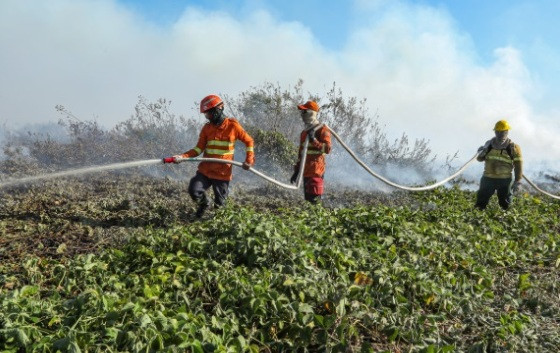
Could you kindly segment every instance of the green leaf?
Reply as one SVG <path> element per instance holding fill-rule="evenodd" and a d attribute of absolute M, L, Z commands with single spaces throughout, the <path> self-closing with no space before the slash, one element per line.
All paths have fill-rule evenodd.
<path fill-rule="evenodd" d="M 53 347 L 58 350 L 66 351 L 67 350 L 70 343 L 70 338 L 66 337 L 61 338 L 53 342 Z"/>
<path fill-rule="evenodd" d="M 313 313 L 314 311 L 312 306 L 306 303 L 299 303 L 298 307 L 298 311 L 301 313 Z"/>
<path fill-rule="evenodd" d="M 67 245 L 65 243 L 62 243 L 57 247 L 56 252 L 58 254 L 62 254 L 66 252 L 67 250 Z"/>
<path fill-rule="evenodd" d="M 72 341 L 69 345 L 68 348 L 68 352 L 71 353 L 81 353 L 81 350 L 76 342 Z"/>
<path fill-rule="evenodd" d="M 20 296 L 25 297 L 33 296 L 34 295 L 38 293 L 38 288 L 37 286 L 25 285 L 27 286 L 23 286 L 20 290 Z"/>
<path fill-rule="evenodd" d="M 109 327 L 110 328 L 105 328 L 104 335 L 109 338 L 115 341 L 116 341 L 117 338 L 119 334 L 119 330 L 115 328 Z"/>
<path fill-rule="evenodd" d="M 123 306 L 121 310 L 122 312 L 131 311 L 136 308 L 136 304 L 132 303 L 133 302 L 128 302 Z"/>
<path fill-rule="evenodd" d="M 394 342 L 395 340 L 398 336 L 399 332 L 398 328 L 392 328 L 389 333 L 388 338 L 390 342 Z"/>
<path fill-rule="evenodd" d="M 57 316 L 53 316 L 49 321 L 47 325 L 49 326 L 47 327 L 50 327 L 61 322 L 61 318 Z"/>
<path fill-rule="evenodd" d="M 190 348 L 191 348 L 193 353 L 204 353 L 204 350 L 200 341 L 196 340 L 194 342 L 190 343 Z"/>
<path fill-rule="evenodd" d="M 237 338 L 237 340 L 241 349 L 243 350 L 247 345 L 245 338 L 241 335 L 240 334 Z"/>
<path fill-rule="evenodd" d="M 290 286 L 294 285 L 294 281 L 290 278 L 288 277 L 283 283 L 284 286 Z"/>
<path fill-rule="evenodd" d="M 519 275 L 518 286 L 519 291 L 522 292 L 532 287 L 532 285 L 530 279 L 531 274 L 530 273 L 527 273 Z"/>
<path fill-rule="evenodd" d="M 16 329 L 16 338 L 19 344 L 23 347 L 27 347 L 30 345 L 31 341 L 24 330 L 20 329 Z"/>
<path fill-rule="evenodd" d="M 145 328 L 153 322 L 149 315 L 145 314 L 141 316 L 139 320 L 140 327 Z"/>

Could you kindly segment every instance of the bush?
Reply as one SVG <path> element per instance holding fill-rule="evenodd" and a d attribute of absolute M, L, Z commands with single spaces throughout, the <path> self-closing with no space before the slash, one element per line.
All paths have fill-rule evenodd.
<path fill-rule="evenodd" d="M 365 161 L 372 164 L 381 165 L 389 163 L 413 167 L 423 171 L 429 168 L 435 158 L 426 139 L 418 139 L 411 143 L 405 132 L 400 137 L 391 142 L 380 123 L 380 117 L 378 113 L 371 115 L 366 105 L 367 100 L 354 97 L 345 97 L 341 89 L 334 82 L 331 89 L 323 96 L 316 94 L 303 95 L 303 81 L 299 80 L 294 86 L 284 90 L 278 84 L 266 83 L 259 87 L 252 87 L 235 98 L 228 99 L 228 105 L 234 114 L 243 124 L 262 128 L 266 126 L 267 130 L 280 133 L 290 140 L 298 143 L 303 126 L 296 106 L 310 99 L 318 102 L 321 108 L 319 116 L 319 120 L 331 128 Z M 332 150 L 334 157 L 347 153 L 340 148 Z"/>
<path fill-rule="evenodd" d="M 371 115 L 366 106 L 366 99 L 344 96 L 341 89 L 334 83 L 331 89 L 323 96 L 316 94 L 303 94 L 303 81 L 299 80 L 294 86 L 284 89 L 277 84 L 266 82 L 261 87 L 252 87 L 233 98 L 223 95 L 226 105 L 226 113 L 238 118 L 248 132 L 254 137 L 259 168 L 266 170 L 290 170 L 297 159 L 297 147 L 301 130 L 303 126 L 296 106 L 309 99 L 317 101 L 321 107 L 319 119 L 339 134 L 367 163 L 374 164 L 396 163 L 422 169 L 429 167 L 431 153 L 426 140 L 416 140 L 412 145 L 405 133 L 391 143 L 379 122 L 379 114 Z M 30 165 L 34 163 L 50 170 L 151 158 L 158 158 L 187 151 L 195 145 L 202 125 L 196 120 L 173 114 L 170 109 L 171 101 L 162 98 L 152 103 L 140 96 L 132 116 L 110 129 L 105 129 L 95 120 L 81 120 L 61 105 L 55 107 L 63 115 L 58 124 L 65 133 L 29 133 L 26 137 L 8 138 L 3 147 L 5 159 L 0 165 L 0 170 L 7 174 L 14 174 L 14 166 L 20 165 L 22 158 L 26 158 L 25 164 Z M 333 152 L 334 158 L 345 153 L 341 148 L 335 148 Z"/>
<path fill-rule="evenodd" d="M 258 163 L 259 169 L 270 171 L 275 170 L 291 171 L 292 170 L 291 166 L 297 161 L 298 153 L 298 146 L 288 139 L 282 133 L 275 131 L 268 131 L 252 127 L 248 129 L 248 133 L 253 137 L 255 144 L 255 155 L 259 157 Z"/>

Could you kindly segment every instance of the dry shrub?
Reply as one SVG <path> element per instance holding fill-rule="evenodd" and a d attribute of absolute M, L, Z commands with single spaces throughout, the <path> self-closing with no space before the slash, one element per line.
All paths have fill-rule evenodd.
<path fill-rule="evenodd" d="M 299 80 L 293 87 L 283 88 L 278 85 L 266 82 L 261 87 L 252 87 L 233 98 L 223 95 L 228 115 L 236 117 L 254 137 L 258 164 L 264 170 L 290 170 L 297 157 L 297 146 L 302 125 L 296 106 L 309 99 L 316 100 L 321 105 L 320 119 L 334 130 L 368 163 L 379 165 L 388 163 L 404 165 L 420 169 L 428 169 L 433 159 L 427 140 L 420 139 L 411 143 L 406 134 L 391 142 L 380 123 L 379 114 L 369 114 L 365 99 L 346 97 L 335 83 L 325 95 L 303 93 L 303 81 Z M 51 170 L 136 160 L 158 158 L 184 152 L 195 146 L 202 124 L 201 119 L 187 118 L 175 115 L 170 109 L 171 101 L 163 98 L 150 102 L 140 95 L 132 116 L 110 129 L 106 129 L 95 120 L 81 120 L 61 105 L 55 108 L 64 116 L 58 121 L 58 132 L 19 134 L 7 135 L 3 142 L 4 160 L 0 162 L 0 172 L 11 175 L 17 172 L 22 173 L 30 167 Z M 332 158 L 347 154 L 340 148 L 334 148 Z"/>

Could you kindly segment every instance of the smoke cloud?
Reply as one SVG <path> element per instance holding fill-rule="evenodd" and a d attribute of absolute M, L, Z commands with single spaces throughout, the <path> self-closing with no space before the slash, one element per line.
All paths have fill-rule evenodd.
<path fill-rule="evenodd" d="M 196 102 L 209 93 L 234 95 L 250 87 L 269 81 L 292 86 L 300 77 L 311 94 L 323 94 L 335 81 L 345 94 L 367 98 L 371 110 L 378 112 L 390 135 L 397 137 L 404 132 L 413 138 L 428 138 L 434 151 L 441 157 L 459 152 L 460 161 L 470 158 L 477 148 L 493 135 L 492 129 L 496 120 L 507 119 L 513 127 L 509 136 L 523 148 L 527 171 L 560 158 L 560 146 L 557 142 L 560 130 L 556 111 L 539 110 L 531 104 L 531 97 L 539 94 L 539 83 L 523 61 L 523 53 L 517 48 L 505 46 L 494 50 L 494 60 L 490 63 L 481 64 L 470 37 L 456 28 L 453 19 L 444 11 L 430 7 L 382 1 L 357 1 L 354 6 L 362 6 L 364 22 L 355 26 L 342 49 L 332 50 L 324 47 L 303 23 L 280 21 L 267 11 L 257 10 L 241 17 L 222 12 L 207 11 L 188 6 L 176 22 L 169 26 L 155 26 L 114 0 L 62 0 L 52 1 L 30 0 L 3 0 L 0 4 L 0 75 L 2 79 L 0 98 L 0 121 L 12 125 L 58 120 L 54 105 L 61 104 L 83 119 L 95 119 L 108 127 L 131 116 L 138 94 L 153 99 L 163 97 L 172 100 L 179 114 L 197 117 Z"/>

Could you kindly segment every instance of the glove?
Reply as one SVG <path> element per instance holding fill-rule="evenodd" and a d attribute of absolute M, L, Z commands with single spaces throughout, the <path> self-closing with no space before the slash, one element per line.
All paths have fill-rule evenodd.
<path fill-rule="evenodd" d="M 490 147 L 492 140 L 488 140 L 484 145 L 478 148 L 478 153 L 479 153 L 486 150 Z"/>
<path fill-rule="evenodd" d="M 513 184 L 512 188 L 512 192 L 515 193 L 517 193 L 519 190 L 521 186 L 521 182 L 519 181 L 515 181 Z"/>
<path fill-rule="evenodd" d="M 290 183 L 293 184 L 295 184 L 296 183 L 299 171 L 295 171 L 292 175 L 290 179 Z"/>
<path fill-rule="evenodd" d="M 242 166 L 242 167 L 244 170 L 248 170 L 252 167 L 251 166 L 249 163 L 245 162 L 244 162 Z"/>

